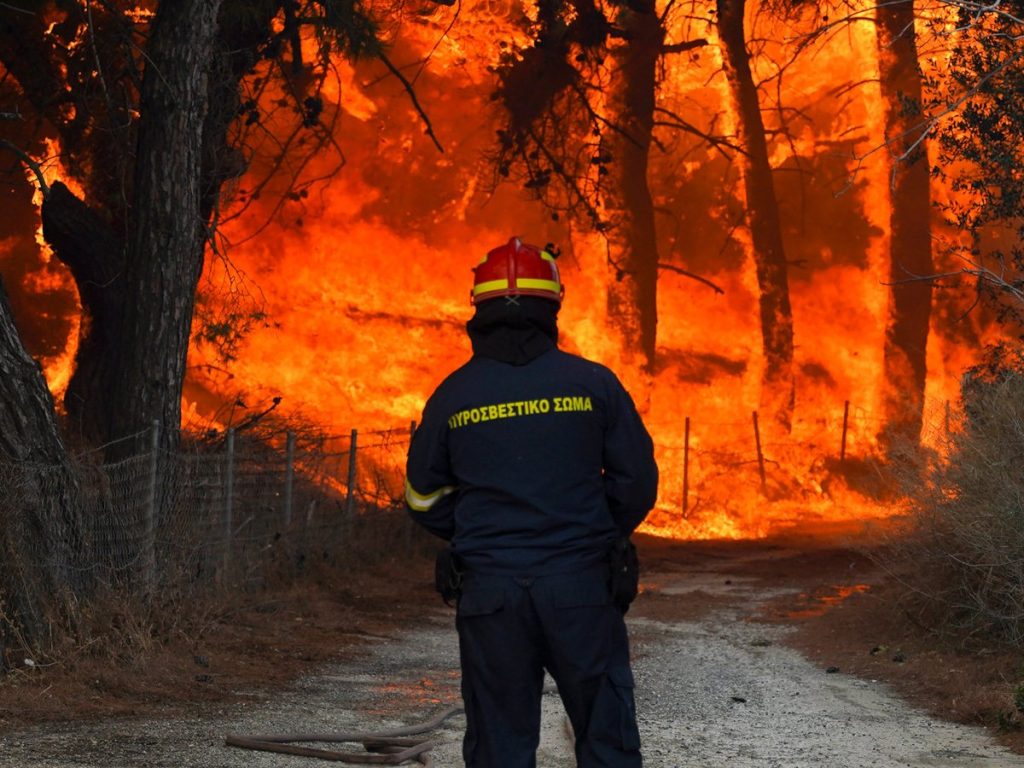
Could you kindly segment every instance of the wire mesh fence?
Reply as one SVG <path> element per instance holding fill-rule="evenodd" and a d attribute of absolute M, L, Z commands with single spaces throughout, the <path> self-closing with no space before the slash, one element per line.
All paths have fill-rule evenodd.
<path fill-rule="evenodd" d="M 880 436 L 889 419 L 882 415 L 848 401 L 838 404 L 833 413 L 809 422 L 794 424 L 790 431 L 767 427 L 756 410 L 746 411 L 746 418 L 728 420 L 685 417 L 671 433 L 662 426 L 658 452 L 662 479 L 661 502 L 678 508 L 684 517 L 702 499 L 714 498 L 720 494 L 736 495 L 748 490 L 779 496 L 796 491 L 798 485 L 811 486 L 828 475 L 853 474 L 863 471 L 865 462 L 873 466 L 872 473 L 876 474 L 884 459 Z M 959 407 L 945 401 L 926 409 L 923 415 L 920 445 L 929 451 L 942 453 L 951 434 L 957 430 L 960 417 Z"/>
<path fill-rule="evenodd" d="M 398 428 L 336 435 L 288 432 L 224 432 L 186 439 L 174 453 L 160 449 L 159 426 L 153 425 L 149 451 L 115 463 L 102 463 L 100 451 L 80 455 L 70 465 L 0 464 L 0 614 L 5 591 L 38 596 L 62 591 L 78 597 L 109 586 L 148 595 L 171 584 L 189 590 L 206 587 L 236 589 L 257 586 L 289 569 L 299 569 L 312 560 L 342 562 L 356 552 L 361 556 L 417 550 L 425 540 L 403 511 L 404 462 L 415 424 Z M 868 443 L 862 437 L 877 430 L 874 415 L 848 405 L 836 417 L 788 436 L 760 431 L 755 412 L 729 423 L 688 419 L 677 436 L 664 435 L 658 448 L 663 487 L 657 517 L 694 520 L 708 513 L 756 515 L 743 492 L 806 498 L 808 487 L 851 460 L 856 461 Z M 949 408 L 926 418 L 927 431 L 949 434 Z M 36 579 L 33 589 L 10 588 L 15 579 Z"/>
<path fill-rule="evenodd" d="M 342 561 L 356 552 L 396 552 L 396 546 L 414 548 L 419 540 L 400 504 L 404 483 L 404 459 L 411 433 L 409 428 L 340 436 L 250 436 L 232 432 L 187 442 L 177 452 L 162 451 L 156 425 L 149 451 L 115 463 L 100 463 L 98 452 L 78 456 L 70 465 L 0 464 L 0 612 L 7 593 L 26 594 L 64 591 L 76 598 L 110 587 L 146 594 L 173 585 L 180 590 L 206 586 L 234 589 L 258 585 L 287 569 L 300 568 L 311 559 Z M 19 578 L 38 582 L 33 591 L 11 586 Z"/>

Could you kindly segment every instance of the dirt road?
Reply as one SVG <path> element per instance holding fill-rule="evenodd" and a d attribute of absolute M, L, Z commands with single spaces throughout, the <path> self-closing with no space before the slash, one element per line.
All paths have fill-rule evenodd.
<path fill-rule="evenodd" d="M 785 585 L 765 587 L 763 581 L 736 573 L 734 554 L 729 561 L 708 557 L 684 564 L 660 556 L 650 558 L 644 581 L 645 591 L 629 616 L 634 648 L 638 708 L 646 763 L 649 768 L 852 768 L 1023 767 L 1024 759 L 997 746 L 983 730 L 936 721 L 900 701 L 883 684 L 824 670 L 783 645 L 790 627 L 752 620 L 764 604 L 796 588 Z M 0 735 L 0 764 L 3 768 L 86 767 L 248 768 L 326 765 L 316 760 L 243 751 L 222 746 L 225 733 L 324 732 L 383 729 L 420 721 L 458 699 L 458 662 L 450 612 L 439 610 L 417 625 L 371 643 L 368 653 L 355 662 L 324 669 L 282 692 L 253 694 L 227 706 L 204 705 L 188 717 L 41 726 Z M 537 762 L 541 768 L 569 768 L 574 765 L 559 702 L 551 695 L 545 697 L 542 741 Z M 463 719 L 456 717 L 436 732 L 435 762 L 442 768 L 457 768 Z M 750 551 L 748 566 L 767 556 L 764 551 Z"/>

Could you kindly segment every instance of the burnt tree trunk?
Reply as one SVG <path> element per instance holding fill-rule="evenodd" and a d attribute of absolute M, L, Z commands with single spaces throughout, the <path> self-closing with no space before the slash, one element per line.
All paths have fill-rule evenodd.
<path fill-rule="evenodd" d="M 110 436 L 117 439 L 139 434 L 137 439 L 123 440 L 113 448 L 112 457 L 142 453 L 146 448 L 145 433 L 156 420 L 166 427 L 161 432 L 166 449 L 177 445 L 182 391 L 196 291 L 203 264 L 207 225 L 202 216 L 203 127 L 207 110 L 208 76 L 214 55 L 220 0 L 184 0 L 159 5 L 147 52 L 147 64 L 142 87 L 137 154 L 134 179 L 134 204 L 127 237 L 125 281 L 126 300 L 117 344 L 120 364 L 110 392 Z"/>
<path fill-rule="evenodd" d="M 795 397 L 793 363 L 793 320 L 788 287 L 788 270 L 784 250 L 777 203 L 756 85 L 753 80 L 744 32 L 745 0 L 717 0 L 719 37 L 724 50 L 724 70 L 730 86 L 738 115 L 738 137 L 744 152 L 740 155 L 746 198 L 747 220 L 751 233 L 758 286 L 764 365 L 762 376 L 762 405 L 783 428 L 790 430 Z"/>
<path fill-rule="evenodd" d="M 120 131 L 89 132 L 87 122 L 95 117 L 67 86 L 64 79 L 75 79 L 74 62 L 65 64 L 69 71 L 62 73 L 51 49 L 56 39 L 47 33 L 47 20 L 41 8 L 16 12 L 10 11 L 0 17 L 0 62 L 17 79 L 23 99 L 59 135 L 62 158 L 74 158 L 65 164 L 86 189 L 90 205 L 77 198 L 61 181 L 53 184 L 42 205 L 43 232 L 56 257 L 71 270 L 83 309 L 74 369 L 65 397 L 69 433 L 87 443 L 99 444 L 106 441 L 107 420 L 105 410 L 109 388 L 109 343 L 118 333 L 123 289 L 123 233 L 110 222 L 123 221 L 125 189 L 112 194 L 106 174 L 109 165 L 98 158 L 115 152 L 125 159 L 125 141 L 132 121 L 121 116 L 115 121 Z M 81 8 L 71 7 L 62 26 L 84 24 Z M 98 148 L 99 143 L 115 145 L 113 150 Z M 69 118 L 68 102 L 74 107 Z"/>
<path fill-rule="evenodd" d="M 116 341 L 119 335 L 124 301 L 124 280 L 125 258 L 123 241 L 92 209 L 79 199 L 61 182 L 56 182 L 45 197 L 41 211 L 44 237 L 60 260 L 70 269 L 78 290 L 83 313 L 73 375 L 64 396 L 69 433 L 90 444 L 101 444 L 109 440 L 107 410 L 111 405 L 108 396 L 117 370 Z"/>
<path fill-rule="evenodd" d="M 0 499 L 0 639 L 14 635 L 32 650 L 45 644 L 49 623 L 59 618 L 59 611 L 81 592 L 80 574 L 83 527 L 73 501 L 77 485 L 56 423 L 52 398 L 38 364 L 26 353 L 15 326 L 6 293 L 0 282 L 0 481 L 4 490 Z"/>
<path fill-rule="evenodd" d="M 64 397 L 68 432 L 87 444 L 100 445 L 112 440 L 112 421 L 110 391 L 120 376 L 122 312 L 126 301 L 124 232 L 114 228 L 98 212 L 113 208 L 94 196 L 88 183 L 90 206 L 75 196 L 62 182 L 54 183 L 42 206 L 43 233 L 58 259 L 70 268 L 78 289 L 83 313 L 73 375 Z M 207 78 L 207 110 L 203 132 L 202 186 L 200 218 L 209 221 L 224 181 L 242 174 L 246 165 L 239 151 L 229 147 L 228 129 L 239 113 L 238 81 L 253 66 L 259 43 L 265 38 L 278 4 L 268 0 L 239 8 L 237 2 L 224 6 L 216 54 L 207 59 L 212 75 Z M 18 58 L 10 63 L 16 67 L 26 92 L 37 96 L 33 106 L 63 128 L 60 139 L 67 150 L 75 151 L 82 142 L 73 124 L 62 124 L 54 107 L 42 97 L 56 76 L 46 72 L 49 60 L 24 42 L 42 35 L 39 18 L 30 14 L 18 14 L 18 26 L 0 26 L 0 44 L 9 40 Z M 25 60 L 37 66 L 25 67 Z"/>
<path fill-rule="evenodd" d="M 612 47 L 613 76 L 608 97 L 608 114 L 615 128 L 604 127 L 601 140 L 602 154 L 610 158 L 602 188 L 602 203 L 606 219 L 610 275 L 607 299 L 608 320 L 621 333 L 625 350 L 640 350 L 645 367 L 650 369 L 655 360 L 657 317 L 657 269 L 658 257 L 653 203 L 648 183 L 648 155 L 651 147 L 655 101 L 657 60 L 661 54 L 664 34 L 653 0 L 642 0 L 619 6 L 614 23 L 624 39 Z"/>
<path fill-rule="evenodd" d="M 67 454 L 59 434 L 54 412 L 53 401 L 38 363 L 26 352 L 14 323 L 6 293 L 0 282 L 0 460 L 11 462 L 33 462 L 59 465 L 67 460 Z"/>
<path fill-rule="evenodd" d="M 908 3 L 880 4 L 877 10 L 880 84 L 885 110 L 885 134 L 893 164 L 890 217 L 890 293 L 885 340 L 883 406 L 886 423 L 881 436 L 883 445 L 890 454 L 897 444 L 917 444 L 921 434 L 927 368 L 926 355 L 931 307 L 931 284 L 927 281 L 907 281 L 914 277 L 933 274 L 930 225 L 930 181 L 921 104 L 921 79 L 914 26 L 914 4 Z"/>

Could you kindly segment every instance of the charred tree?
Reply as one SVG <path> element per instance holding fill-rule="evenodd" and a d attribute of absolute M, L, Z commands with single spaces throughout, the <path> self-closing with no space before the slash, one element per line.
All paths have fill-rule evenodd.
<path fill-rule="evenodd" d="M 0 62 L 21 100 L 13 113 L 36 131 L 21 147 L 3 138 L 0 145 L 35 172 L 44 197 L 42 212 L 44 236 L 75 279 L 83 309 L 79 350 L 66 401 L 70 433 L 105 449 L 106 459 L 116 460 L 148 451 L 151 424 L 159 420 L 165 449 L 177 444 L 183 381 L 198 282 L 224 182 L 243 173 L 246 127 L 260 124 L 258 93 L 241 104 L 243 77 L 263 84 L 277 76 L 295 105 L 295 137 L 321 129 L 319 89 L 331 66 L 331 51 L 352 57 L 368 53 L 384 58 L 373 20 L 356 7 L 315 0 L 171 0 L 152 4 L 153 17 L 132 14 L 135 3 L 47 3 L 13 0 L 0 6 Z M 76 516 L 81 512 L 72 460 L 58 432 L 54 406 L 37 366 L 21 345 L 7 301 L 0 302 L 0 476 L 15 492 L 0 497 L 0 615 L 34 644 L 66 595 L 71 602 L 88 593 L 76 564 L 85 550 L 91 564 L 111 559 Z M 63 169 L 84 191 L 80 198 L 60 181 L 49 187 L 27 148 L 43 138 L 58 138 Z M 304 62 L 295 23 L 314 29 L 321 44 L 314 62 Z M 273 22 L 282 12 L 292 22 L 283 39 Z"/>
<path fill-rule="evenodd" d="M 766 138 L 757 89 L 752 75 L 744 28 L 745 0 L 717 0 L 718 29 L 724 56 L 724 70 L 730 86 L 738 116 L 738 131 L 742 172 L 746 197 L 746 217 L 751 233 L 758 286 L 764 368 L 762 375 L 762 405 L 787 432 L 791 426 L 795 395 L 793 362 L 794 334 L 788 282 L 788 272 Z"/>
<path fill-rule="evenodd" d="M 666 45 L 664 18 L 659 17 L 653 0 L 612 3 L 613 18 L 609 20 L 591 0 L 541 0 L 537 3 L 539 32 L 532 46 L 509 57 L 498 70 L 500 85 L 497 94 L 508 114 L 508 128 L 499 132 L 499 150 L 496 165 L 500 178 L 510 176 L 513 168 L 521 169 L 523 185 L 551 210 L 556 221 L 562 214 L 601 234 L 606 243 L 608 264 L 607 317 L 625 352 L 638 356 L 643 367 L 650 370 L 656 354 L 658 257 L 654 209 L 648 174 L 661 57 L 705 45 L 705 39 Z"/>
<path fill-rule="evenodd" d="M 96 82 L 96 40 L 105 40 L 102 31 L 112 24 L 107 13 L 88 14 L 78 5 L 69 6 L 64 17 L 50 27 L 36 4 L 23 3 L 25 9 L 5 11 L 0 19 L 0 62 L 17 81 L 29 114 L 34 113 L 46 127 L 46 132 L 58 138 L 69 174 L 88 192 L 88 206 L 60 182 L 45 190 L 42 211 L 44 235 L 57 258 L 69 268 L 77 285 L 83 313 L 74 373 L 64 398 L 72 435 L 98 444 L 106 441 L 106 418 L 100 403 L 106 403 L 107 379 L 101 375 L 109 366 L 106 356 L 119 328 L 123 286 L 123 227 L 128 189 L 123 185 L 128 155 L 123 148 L 132 144 L 135 123 L 126 112 L 128 100 L 118 99 L 125 109 L 114 107 L 111 100 L 97 97 L 102 90 Z M 131 79 L 105 59 L 104 73 L 110 79 L 109 88 L 119 87 Z M 79 29 L 88 25 L 92 32 L 93 45 L 71 45 Z M 105 56 L 109 51 L 100 43 Z"/>
<path fill-rule="evenodd" d="M 185 0 L 160 4 L 147 49 L 147 63 L 141 91 L 139 131 L 134 179 L 134 205 L 129 225 L 126 250 L 125 289 L 131 300 L 125 303 L 116 350 L 120 362 L 118 375 L 111 383 L 110 435 L 120 437 L 146 432 L 154 421 L 171 428 L 161 430 L 167 444 L 177 444 L 182 391 L 196 291 L 202 270 L 207 224 L 201 217 L 203 128 L 207 110 L 208 77 L 215 48 L 220 0 Z M 121 443 L 129 455 L 142 452 L 146 437 L 139 441 L 128 440 Z"/>
<path fill-rule="evenodd" d="M 890 291 L 884 351 L 884 380 L 883 405 L 886 422 L 881 436 L 883 444 L 890 453 L 900 443 L 917 444 L 921 433 L 927 368 L 926 355 L 931 309 L 931 282 L 917 278 L 933 274 L 930 223 L 930 179 L 926 141 L 927 121 L 923 120 L 921 80 L 914 24 L 914 4 L 910 2 L 880 4 L 876 11 L 881 94 L 885 107 L 885 133 L 892 160 L 890 231 Z"/>
<path fill-rule="evenodd" d="M 0 282 L 0 478 L 3 482 L 3 496 L 0 500 L 0 610 L 0 639 L 14 635 L 18 641 L 34 649 L 46 643 L 48 627 L 60 611 L 82 590 L 80 561 L 83 527 L 72 502 L 76 484 L 57 425 L 51 397 L 39 366 L 25 350 L 15 326 L 6 293 Z M 11 472 L 15 462 L 20 465 L 17 476 Z"/>
<path fill-rule="evenodd" d="M 194 164 L 199 150 L 200 194 L 193 195 L 194 182 L 172 183 L 169 178 L 183 166 L 172 162 L 157 185 L 151 179 L 136 189 L 141 163 L 149 151 L 167 152 L 159 137 L 142 139 L 140 129 L 161 131 L 178 141 L 180 123 L 167 130 L 145 126 L 176 118 L 141 103 L 145 66 L 154 72 L 151 48 L 156 42 L 156 20 L 146 32 L 146 53 L 133 59 L 120 49 L 134 50 L 128 42 L 136 34 L 114 4 L 68 5 L 50 28 L 35 5 L 0 13 L 0 61 L 16 77 L 26 104 L 25 112 L 40 117 L 59 140 L 63 166 L 85 191 L 81 200 L 59 181 L 46 193 L 42 209 L 44 235 L 58 259 L 71 269 L 83 310 L 74 370 L 64 401 L 69 432 L 78 442 L 100 445 L 123 437 L 125 403 L 114 402 L 110 393 L 130 377 L 123 369 L 134 352 L 121 333 L 140 318 L 126 318 L 125 310 L 148 300 L 133 296 L 144 280 L 128 286 L 129 267 L 167 258 L 161 251 L 138 259 L 146 245 L 130 239 L 141 231 L 136 220 L 143 211 L 148 221 L 171 210 L 151 211 L 181 192 L 191 197 L 200 225 L 191 229 L 200 252 L 207 238 L 206 227 L 214 217 L 224 182 L 242 174 L 247 166 L 237 145 L 240 132 L 231 130 L 242 112 L 251 116 L 254 106 L 241 109 L 239 85 L 261 59 L 279 55 L 270 23 L 281 7 L 281 0 L 225 0 L 217 21 L 217 4 L 202 4 L 203 20 L 213 19 L 214 42 L 204 39 L 205 51 L 190 51 L 179 65 L 203 73 L 205 92 L 191 94 L 190 108 L 200 107 L 201 133 L 190 132 L 184 156 L 172 149 L 167 156 Z M 166 283 L 168 293 L 195 293 L 195 282 L 190 276 L 176 287 Z M 191 312 L 191 295 L 186 306 L 161 305 L 172 313 Z M 189 338 L 185 329 L 183 349 L 168 353 L 171 360 L 183 356 Z M 174 3 L 159 4 L 156 19 L 169 14 Z M 179 422 L 173 421 L 164 433 L 172 441 Z M 181 40 L 179 56 L 197 40 Z M 175 418 L 178 407 L 170 407 L 164 418 Z M 165 67 L 180 66 L 166 57 Z M 178 400 L 171 388 L 165 396 Z"/>
<path fill-rule="evenodd" d="M 106 409 L 112 405 L 107 397 L 116 366 L 115 350 L 122 319 L 125 259 L 123 240 L 95 211 L 72 193 L 64 183 L 56 182 L 45 195 L 41 211 L 44 237 L 60 260 L 69 268 L 75 281 L 85 317 L 81 324 L 74 372 L 64 396 L 65 409 L 69 420 L 69 432 L 86 443 L 104 443 L 109 436 Z"/>
<path fill-rule="evenodd" d="M 658 256 L 653 202 L 647 176 L 654 119 L 657 62 L 662 54 L 664 31 L 652 0 L 641 1 L 618 5 L 614 25 L 619 42 L 611 46 L 612 82 L 607 98 L 609 121 L 615 127 L 603 129 L 599 148 L 602 157 L 608 158 L 605 175 L 601 183 L 601 198 L 609 256 L 610 277 L 607 297 L 609 322 L 622 334 L 624 350 L 640 350 L 646 368 L 653 366 L 656 346 Z"/>

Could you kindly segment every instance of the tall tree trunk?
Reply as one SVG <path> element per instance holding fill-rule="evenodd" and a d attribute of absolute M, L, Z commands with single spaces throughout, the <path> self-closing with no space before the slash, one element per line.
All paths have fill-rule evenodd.
<path fill-rule="evenodd" d="M 203 124 L 207 111 L 208 75 L 215 49 L 220 0 L 183 0 L 159 5 L 147 52 L 147 64 L 142 87 L 133 208 L 127 241 L 126 300 L 118 345 L 119 373 L 110 391 L 110 436 L 117 438 L 142 434 L 157 420 L 163 425 L 164 447 L 177 445 L 183 382 L 197 285 L 202 270 L 206 232 L 202 213 Z M 145 451 L 146 438 L 121 441 L 112 452 L 113 457 Z"/>
<path fill-rule="evenodd" d="M 83 314 L 73 375 L 64 397 L 69 433 L 88 443 L 99 445 L 113 440 L 110 408 L 117 407 L 108 396 L 115 382 L 121 377 L 119 343 L 127 288 L 125 283 L 126 259 L 124 237 L 96 213 L 96 208 L 75 197 L 63 183 L 54 183 L 42 206 L 43 234 L 57 257 L 72 271 L 79 293 Z M 238 0 L 224 5 L 216 53 L 209 58 L 211 76 L 207 78 L 207 110 L 203 131 L 202 180 L 200 219 L 209 221 L 224 181 L 243 174 L 246 165 L 239 151 L 228 146 L 228 130 L 238 113 L 240 79 L 254 64 L 254 53 L 269 28 L 278 4 L 272 0 L 249 2 L 240 10 Z M 45 72 L 22 72 L 23 78 L 33 77 L 31 92 L 44 91 Z M 6 29 L 8 36 L 26 35 L 31 29 Z M 39 22 L 30 14 L 22 26 Z"/>
<path fill-rule="evenodd" d="M 609 267 L 611 271 L 607 298 L 609 320 L 621 334 L 626 350 L 640 350 L 645 368 L 650 369 L 655 359 L 657 314 L 657 268 L 658 258 L 653 204 L 647 178 L 648 160 L 652 137 L 656 84 L 656 64 L 661 54 L 664 34 L 653 0 L 641 0 L 620 5 L 614 23 L 625 39 L 611 48 L 614 71 L 608 101 L 608 113 L 615 128 L 604 127 L 601 141 L 602 154 L 610 158 L 603 186 L 602 203 L 608 226 Z"/>
<path fill-rule="evenodd" d="M 739 118 L 738 133 L 743 152 L 741 162 L 746 197 L 747 219 L 752 238 L 757 278 L 760 292 L 759 301 L 764 361 L 761 404 L 783 428 L 790 430 L 794 403 L 793 340 L 793 320 L 788 287 L 788 272 L 770 163 L 757 90 L 752 76 L 744 29 L 745 0 L 717 0 L 719 38 L 724 50 L 724 70 L 730 86 Z"/>
<path fill-rule="evenodd" d="M 81 555 L 83 528 L 72 500 L 77 486 L 56 423 L 52 398 L 38 364 L 25 351 L 14 323 L 6 293 L 0 282 L 0 488 L 0 626 L 0 639 L 15 634 L 32 649 L 45 644 L 48 626 L 62 607 L 80 592 Z"/>
<path fill-rule="evenodd" d="M 917 55 L 913 2 L 880 4 L 877 9 L 880 85 L 886 112 L 886 141 L 893 159 L 890 219 L 890 294 L 885 341 L 883 406 L 886 423 L 881 436 L 883 445 L 890 453 L 900 443 L 916 444 L 921 433 L 927 368 L 926 355 L 931 307 L 931 284 L 926 281 L 905 282 L 911 277 L 933 274 L 930 228 L 930 178 L 921 108 L 921 75 Z"/>

